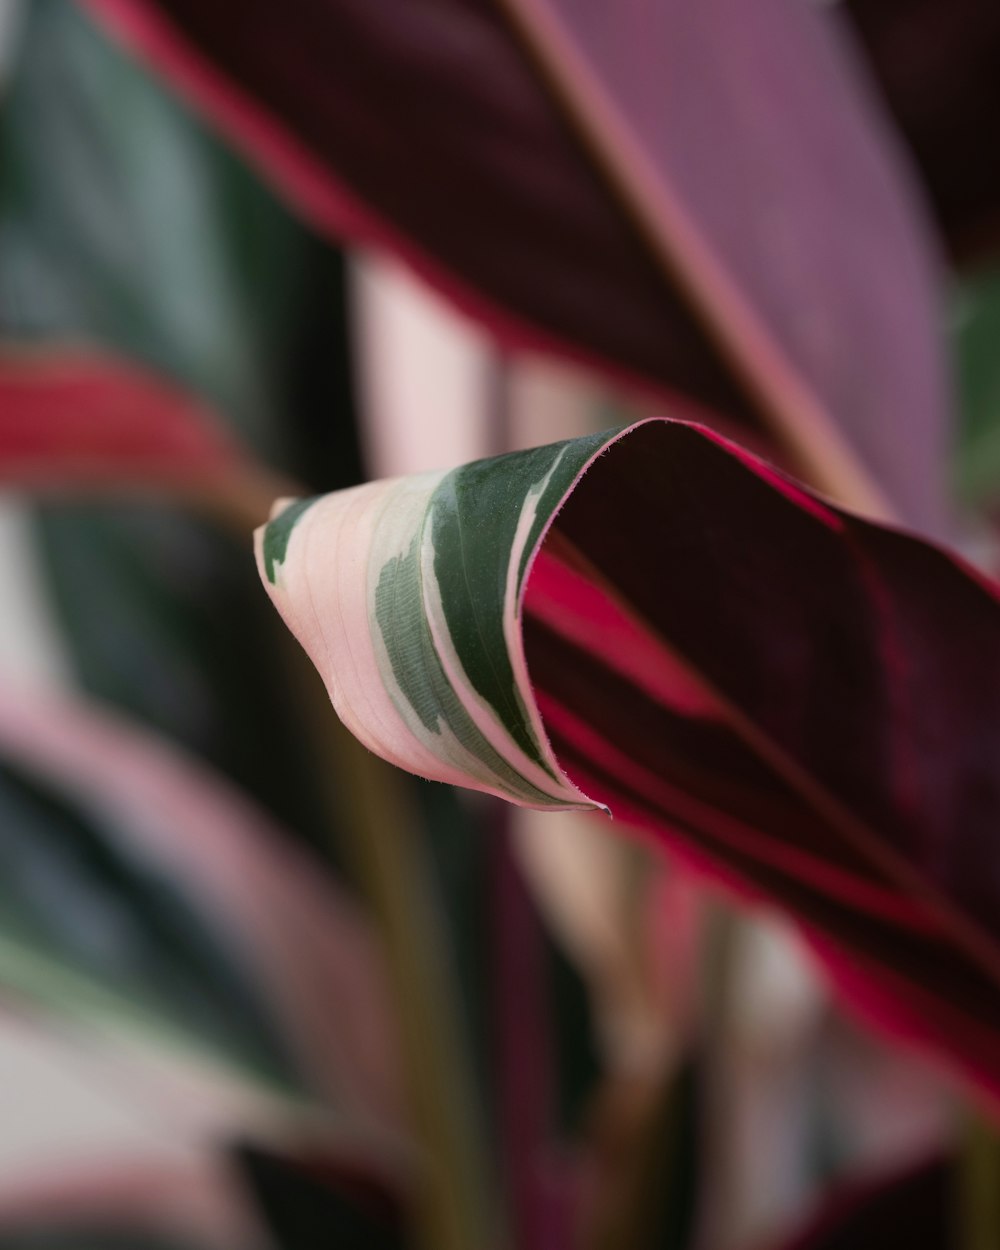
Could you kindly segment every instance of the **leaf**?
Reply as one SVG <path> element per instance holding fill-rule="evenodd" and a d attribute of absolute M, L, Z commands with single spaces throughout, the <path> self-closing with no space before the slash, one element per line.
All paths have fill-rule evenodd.
<path fill-rule="evenodd" d="M 1000 498 L 1000 357 L 996 348 L 1000 338 L 1000 272 L 994 267 L 958 285 L 955 295 L 952 322 L 953 346 L 961 398 L 961 425 L 956 458 L 956 482 L 959 493 L 967 503 L 990 507 Z"/>
<path fill-rule="evenodd" d="M 259 461 L 308 482 L 347 485 L 361 478 L 347 352 L 344 258 L 290 215 L 247 167 L 67 0 L 33 0 L 23 14 L 17 57 L 0 117 L 0 328 L 6 338 L 41 353 L 67 341 L 98 342 L 109 358 L 155 374 L 213 413 Z M 244 508 L 238 540 L 176 507 L 88 498 L 84 506 L 48 500 L 35 516 L 41 567 L 74 673 L 88 692 L 150 724 L 237 781 L 295 836 L 329 853 L 330 830 L 305 734 L 290 713 L 286 675 L 262 671 L 259 656 L 273 653 L 278 638 L 241 551 L 253 523 Z"/>
<path fill-rule="evenodd" d="M 317 667 L 343 720 L 371 750 L 412 771 L 546 809 L 602 807 L 680 848 L 725 880 L 777 903 L 798 919 L 843 989 L 882 1023 L 931 1044 L 995 1094 L 1000 1093 L 997 810 L 996 709 L 1000 695 L 1000 609 L 992 587 L 934 546 L 836 509 L 720 438 L 686 423 L 656 419 L 616 432 L 478 462 L 447 473 L 373 483 L 282 511 L 257 533 L 258 567 L 274 603 Z"/>
<path fill-rule="evenodd" d="M 105 488 L 126 484 L 130 489 L 157 488 L 189 496 L 238 489 L 242 478 L 249 477 L 249 462 L 203 405 L 164 380 L 110 356 L 70 347 L 43 351 L 0 352 L 0 482 L 36 491 L 57 488 Z"/>
<path fill-rule="evenodd" d="M 26 8 L 0 123 L 0 329 L 7 340 L 43 348 L 73 340 L 100 344 L 119 361 L 148 369 L 210 408 L 260 461 L 302 479 L 348 483 L 360 476 L 344 329 L 346 318 L 343 257 L 292 217 L 244 163 L 89 21 L 78 5 L 67 0 L 35 0 Z"/>
<path fill-rule="evenodd" d="M 88 7 L 171 79 L 268 173 L 310 220 L 341 238 L 391 248 L 509 344 L 557 348 L 660 392 L 680 393 L 754 430 L 770 426 L 819 485 L 871 509 L 889 506 L 933 529 L 944 521 L 939 464 L 947 409 L 936 309 L 933 245 L 896 165 L 897 155 L 876 103 L 840 46 L 835 16 L 783 0 L 720 0 L 693 6 L 678 0 L 652 8 L 638 0 L 606 10 L 571 0 L 482 0 L 428 4 L 301 0 L 277 10 L 265 0 L 242 5 L 237 38 L 228 6 L 196 0 L 88 0 Z M 908 454 L 897 453 L 904 420 Z"/>
<path fill-rule="evenodd" d="M 66 801 L 29 774 L 5 764 L 0 769 L 0 806 L 3 812 L 3 887 L 0 893 L 0 933 L 3 939 L 0 977 L 7 986 L 54 1002 L 71 1012 L 82 1005 L 138 1028 L 194 1037 L 201 1046 L 231 1056 L 272 1080 L 288 1078 L 289 1056 L 250 983 L 211 920 L 170 880 L 117 843 L 99 817 Z M 53 992 L 37 964 L 19 979 L 22 948 L 72 972 Z"/>
<path fill-rule="evenodd" d="M 1000 13 L 995 6 L 975 0 L 924 0 L 903 4 L 890 0 L 847 0 L 843 7 L 855 28 L 894 117 L 912 153 L 953 256 L 966 267 L 997 255 L 1000 250 L 1000 172 L 995 161 L 985 159 L 980 137 L 993 132 L 1000 121 L 1000 85 L 995 69 L 1000 47 Z"/>
<path fill-rule="evenodd" d="M 946 1250 L 956 1244 L 954 1237 L 955 1218 L 958 1211 L 952 1166 L 949 1161 L 933 1158 L 894 1176 L 848 1187 L 825 1202 L 818 1212 L 797 1234 L 775 1246 L 773 1250 L 880 1250 L 887 1245 L 905 1245 L 911 1250 Z"/>
<path fill-rule="evenodd" d="M 233 1179 L 214 1161 L 205 1157 L 137 1160 L 112 1154 L 94 1161 L 65 1157 L 50 1167 L 31 1172 L 15 1167 L 0 1191 L 0 1250 L 194 1250 L 233 1250 L 256 1243 L 256 1233 L 244 1200 Z"/>
<path fill-rule="evenodd" d="M 0 932 L 5 949 L 0 976 L 9 985 L 20 947 L 72 968 L 80 982 L 66 981 L 52 1003 L 58 1011 L 106 1011 L 109 1005 L 130 1025 L 165 1028 L 168 1034 L 235 1058 L 288 1085 L 318 1089 L 358 1124 L 396 1129 L 402 1121 L 387 989 L 374 938 L 356 907 L 297 852 L 290 837 L 221 779 L 133 724 L 74 700 L 18 691 L 7 681 L 0 693 L 0 804 L 3 814 Z M 24 992 L 37 995 L 45 982 L 26 980 Z"/>

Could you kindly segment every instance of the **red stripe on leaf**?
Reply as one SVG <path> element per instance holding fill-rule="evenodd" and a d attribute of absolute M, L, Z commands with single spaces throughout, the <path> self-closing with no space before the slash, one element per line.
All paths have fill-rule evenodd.
<path fill-rule="evenodd" d="M 33 488 L 100 485 L 110 482 L 190 486 L 223 478 L 243 463 L 237 448 L 203 405 L 179 388 L 143 370 L 107 357 L 77 351 L 50 353 L 42 351 L 0 355 L 0 482 Z"/>

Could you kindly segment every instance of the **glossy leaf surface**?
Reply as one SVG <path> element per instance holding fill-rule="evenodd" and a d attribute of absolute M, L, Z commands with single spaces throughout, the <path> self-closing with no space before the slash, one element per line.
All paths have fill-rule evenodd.
<path fill-rule="evenodd" d="M 4 764 L 0 778 L 0 801 L 3 811 L 3 890 L 0 896 L 0 924 L 5 942 L 5 980 L 9 986 L 19 962 L 10 949 L 26 948 L 83 979 L 73 994 L 65 981 L 57 998 L 72 1012 L 75 998 L 115 1015 L 115 1005 L 125 1020 L 188 1035 L 273 1077 L 289 1071 L 288 1053 L 224 938 L 169 877 L 131 852 L 105 821 L 25 773 Z M 14 988 L 45 996 L 46 978 L 36 974 Z"/>
<path fill-rule="evenodd" d="M 464 784 L 538 807 L 602 806 L 680 847 L 723 878 L 780 904 L 802 923 L 839 984 L 869 1015 L 942 1051 L 995 1093 L 1000 1091 L 1000 967 L 996 839 L 1000 610 L 994 589 L 938 548 L 840 511 L 718 438 L 685 423 L 653 420 L 628 429 L 477 463 L 443 474 L 370 485 L 286 508 L 257 535 L 260 574 L 276 605 L 317 666 L 343 719 L 374 751 L 422 775 Z"/>
<path fill-rule="evenodd" d="M 605 12 L 574 0 L 369 4 L 362 0 L 302 0 L 277 10 L 264 0 L 242 5 L 237 29 L 228 6 L 196 0 L 90 0 L 90 8 L 177 83 L 322 227 L 352 239 L 391 247 L 509 343 L 554 346 L 659 390 L 678 392 L 752 428 L 768 422 L 827 486 L 875 499 L 878 488 L 911 520 L 933 528 L 943 521 L 939 468 L 946 404 L 935 310 L 933 248 L 874 97 L 839 43 L 835 16 L 783 0 L 618 5 Z M 860 484 L 857 460 L 881 485 Z M 906 455 L 893 433 L 906 420 Z"/>

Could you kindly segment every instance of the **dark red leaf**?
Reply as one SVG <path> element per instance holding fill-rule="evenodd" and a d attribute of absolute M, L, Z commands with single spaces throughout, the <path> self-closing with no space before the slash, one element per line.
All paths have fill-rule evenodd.
<path fill-rule="evenodd" d="M 621 817 L 666 839 L 736 886 L 777 901 L 804 926 L 843 989 L 875 1020 L 947 1055 L 996 1097 L 1000 1092 L 1000 611 L 995 588 L 931 545 L 827 506 L 759 464 L 729 453 L 694 427 L 648 422 L 620 441 L 582 478 L 559 512 L 527 584 L 525 634 L 529 669 L 556 753 L 577 786 Z M 660 643 L 660 662 L 606 632 L 597 601 L 609 594 Z"/>
<path fill-rule="evenodd" d="M 797 0 L 669 0 L 654 7 L 636 0 L 603 8 L 573 0 L 301 0 L 248 0 L 235 10 L 217 0 L 85 0 L 177 82 L 325 229 L 392 248 L 509 342 L 560 348 L 660 391 L 679 392 L 753 428 L 771 425 L 815 483 L 865 508 L 889 505 L 929 528 L 941 525 L 940 459 L 946 409 L 930 246 L 874 100 L 838 41 L 834 16 Z"/>

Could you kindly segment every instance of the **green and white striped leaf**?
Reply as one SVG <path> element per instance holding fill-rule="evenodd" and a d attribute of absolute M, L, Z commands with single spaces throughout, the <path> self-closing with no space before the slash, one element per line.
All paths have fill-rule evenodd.
<path fill-rule="evenodd" d="M 342 721 L 376 754 L 421 776 L 482 790 L 526 806 L 557 809 L 599 808 L 565 777 L 547 739 L 528 679 L 520 621 L 523 592 L 530 566 L 556 510 L 585 469 L 618 434 L 614 431 L 468 464 L 456 469 L 373 483 L 311 500 L 278 502 L 270 523 L 256 532 L 258 564 L 272 600 L 319 669 Z"/>
<path fill-rule="evenodd" d="M 735 887 L 776 903 L 800 922 L 843 991 L 886 1028 L 936 1047 L 1000 1100 L 1000 875 L 988 873 L 1000 824 L 1000 598 L 995 587 L 931 544 L 840 510 L 718 436 L 684 422 L 655 419 L 619 431 L 283 506 L 257 537 L 260 571 L 271 597 L 317 666 L 345 723 L 374 751 L 411 771 L 543 808 L 605 807 Z"/>

